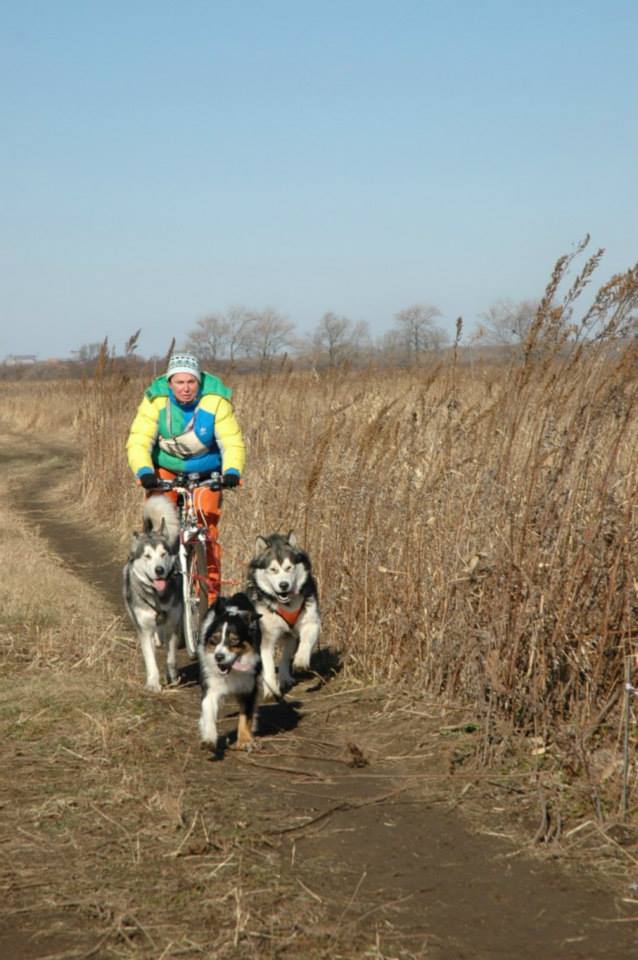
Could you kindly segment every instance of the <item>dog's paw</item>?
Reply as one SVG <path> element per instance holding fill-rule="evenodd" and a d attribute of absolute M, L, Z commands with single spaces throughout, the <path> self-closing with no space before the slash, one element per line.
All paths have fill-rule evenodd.
<path fill-rule="evenodd" d="M 161 685 L 158 679 L 155 681 L 148 681 L 145 685 L 146 691 L 157 694 L 161 693 Z"/>
<path fill-rule="evenodd" d="M 200 740 L 200 750 L 208 752 L 216 753 L 218 746 L 217 741 L 213 740 Z"/>
<path fill-rule="evenodd" d="M 261 701 L 263 703 L 269 703 L 278 700 L 281 696 L 281 692 L 278 684 L 272 684 L 263 682 Z"/>
<path fill-rule="evenodd" d="M 294 686 L 295 681 L 288 669 L 282 669 L 280 666 L 278 674 L 279 686 L 281 691 L 285 692 Z"/>

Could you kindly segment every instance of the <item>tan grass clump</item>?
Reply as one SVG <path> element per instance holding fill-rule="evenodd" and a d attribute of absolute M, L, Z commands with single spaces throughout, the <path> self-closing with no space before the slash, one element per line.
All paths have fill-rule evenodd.
<path fill-rule="evenodd" d="M 0 652 L 5 672 L 25 674 L 20 682 L 27 683 L 29 674 L 54 688 L 57 674 L 77 671 L 79 678 L 96 669 L 103 679 L 108 679 L 123 659 L 136 671 L 135 644 L 121 642 L 122 617 L 112 615 L 105 619 L 101 603 L 96 604 L 94 590 L 60 565 L 35 530 L 8 509 L 1 512 L 3 534 L 0 540 L 0 561 L 3 571 L 0 616 Z"/>

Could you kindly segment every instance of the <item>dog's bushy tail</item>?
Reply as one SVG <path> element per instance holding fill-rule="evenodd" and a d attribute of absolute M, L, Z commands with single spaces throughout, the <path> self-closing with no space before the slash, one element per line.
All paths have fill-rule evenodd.
<path fill-rule="evenodd" d="M 147 498 L 144 504 L 143 516 L 145 528 L 150 529 L 156 533 L 163 533 L 172 549 L 177 546 L 179 526 L 176 506 L 166 496 L 155 495 Z"/>

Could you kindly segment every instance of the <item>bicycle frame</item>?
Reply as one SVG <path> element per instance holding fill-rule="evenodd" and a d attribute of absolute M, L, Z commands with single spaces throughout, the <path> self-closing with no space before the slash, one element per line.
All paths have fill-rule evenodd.
<path fill-rule="evenodd" d="M 208 537 L 206 526 L 199 521 L 194 504 L 194 487 L 180 487 L 172 488 L 179 494 L 178 505 L 179 529 L 179 550 L 178 554 L 180 561 L 185 559 L 188 546 L 194 542 L 200 542 L 205 543 Z"/>
<path fill-rule="evenodd" d="M 206 486 L 214 490 L 221 490 L 224 481 L 220 474 L 215 473 L 205 480 L 195 477 L 178 476 L 173 480 L 163 480 L 159 486 L 159 490 L 172 491 L 178 494 L 178 515 L 179 523 L 178 560 L 181 577 L 184 606 L 183 631 L 187 652 L 192 659 L 196 658 L 199 630 L 208 606 L 208 586 L 206 562 L 206 546 L 208 539 L 207 526 L 201 522 L 194 501 L 195 488 Z"/>
<path fill-rule="evenodd" d="M 194 503 L 194 491 L 200 487 L 207 487 L 215 491 L 223 489 L 223 480 L 221 474 L 213 473 L 207 480 L 201 480 L 195 475 L 196 479 L 183 478 L 183 475 L 177 477 L 173 480 L 162 480 L 156 489 L 178 493 L 179 542 L 180 550 L 195 541 L 205 542 L 207 538 L 207 528 L 199 519 Z"/>

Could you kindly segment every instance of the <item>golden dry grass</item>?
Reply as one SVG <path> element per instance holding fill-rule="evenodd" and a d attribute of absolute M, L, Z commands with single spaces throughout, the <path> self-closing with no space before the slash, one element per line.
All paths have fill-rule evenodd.
<path fill-rule="evenodd" d="M 560 356 L 508 368 L 431 366 L 415 371 L 367 371 L 326 377 L 292 372 L 265 378 L 245 376 L 235 381 L 237 412 L 248 442 L 246 487 L 226 500 L 223 528 L 227 578 L 241 580 L 256 535 L 295 528 L 312 557 L 322 589 L 325 642 L 344 651 L 346 669 L 368 681 L 404 682 L 466 700 L 481 714 L 490 709 L 543 738 L 552 738 L 561 719 L 585 729 L 621 683 L 624 656 L 634 651 L 635 615 L 634 563 L 636 474 L 633 459 L 637 389 L 634 346 L 631 342 L 611 352 L 583 352 L 575 363 Z M 107 383 L 88 396 L 80 429 L 89 444 L 85 464 L 87 497 L 103 519 L 119 517 L 125 529 L 138 524 L 140 500 L 124 461 L 123 444 L 142 386 L 140 382 L 115 391 Z"/>

